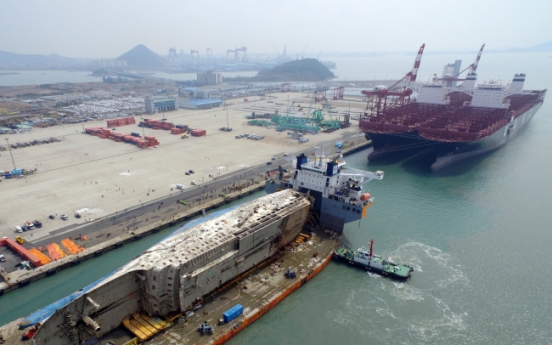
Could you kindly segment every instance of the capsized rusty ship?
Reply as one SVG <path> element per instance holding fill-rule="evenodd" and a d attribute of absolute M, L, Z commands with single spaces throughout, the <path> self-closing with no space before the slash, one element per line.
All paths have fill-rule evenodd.
<path fill-rule="evenodd" d="M 382 87 L 364 91 L 368 101 L 367 111 L 360 120 L 359 126 L 372 141 L 374 149 L 368 156 L 368 161 L 387 156 L 408 153 L 412 154 L 429 148 L 436 154 L 430 170 L 435 171 L 465 159 L 498 149 L 517 136 L 527 125 L 543 104 L 547 90 L 523 90 L 526 74 L 515 74 L 511 83 L 491 82 L 476 85 L 478 64 L 483 51 L 484 45 L 479 49 L 475 62 L 462 71 L 459 71 L 461 61 L 445 66 L 443 74 L 439 79 L 435 74 L 430 84 L 414 85 L 425 45 L 422 45 L 415 60 L 414 67 L 406 76 L 389 88 Z M 467 70 L 467 75 L 463 80 L 458 77 Z M 398 87 L 403 81 L 405 86 Z"/>
<path fill-rule="evenodd" d="M 331 258 L 339 237 L 336 233 L 322 230 L 314 226 L 306 229 L 305 224 L 309 219 L 312 200 L 311 196 L 290 189 L 271 194 L 241 205 L 189 228 L 182 228 L 149 249 L 120 269 L 73 294 L 3 328 L 3 337 L 9 341 L 18 341 L 24 333 L 32 335 L 32 344 L 91 344 L 95 343 L 132 344 L 147 340 L 151 343 L 187 343 L 222 344 L 273 307 L 296 289 L 306 283 L 326 266 Z M 239 305 L 244 311 L 229 322 L 220 320 L 225 312 Z M 210 333 L 200 332 L 205 325 L 209 326 Z M 154 337 L 160 330 L 166 335 Z"/>

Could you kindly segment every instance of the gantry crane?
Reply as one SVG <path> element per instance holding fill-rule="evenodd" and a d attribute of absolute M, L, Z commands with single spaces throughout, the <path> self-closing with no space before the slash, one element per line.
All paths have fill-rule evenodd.
<path fill-rule="evenodd" d="M 426 44 L 422 44 L 416 56 L 412 70 L 409 72 L 402 78 L 389 87 L 376 87 L 371 91 L 366 90 L 361 92 L 367 97 L 367 110 L 370 106 L 370 103 L 374 104 L 375 101 L 376 114 L 379 114 L 387 105 L 387 99 L 390 95 L 391 97 L 390 103 L 404 103 L 406 99 L 410 101 L 410 96 L 413 92 L 412 87 L 416 79 L 422 56 Z M 396 86 L 403 81 L 406 82 L 404 86 L 395 90 Z"/>
<path fill-rule="evenodd" d="M 190 53 L 192 60 L 192 62 L 198 64 L 200 60 L 200 58 L 199 51 L 193 50 L 191 50 Z"/>

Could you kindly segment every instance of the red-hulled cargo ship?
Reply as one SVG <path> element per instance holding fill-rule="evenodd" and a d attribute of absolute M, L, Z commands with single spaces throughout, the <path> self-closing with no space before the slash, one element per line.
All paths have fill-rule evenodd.
<path fill-rule="evenodd" d="M 418 86 L 414 85 L 424 46 L 422 45 L 416 58 L 413 70 L 402 79 L 389 88 L 379 87 L 369 91 L 363 91 L 368 101 L 367 111 L 360 120 L 359 126 L 372 141 L 374 150 L 367 158 L 371 160 L 401 152 L 417 152 L 428 148 L 435 152 L 435 159 L 430 170 L 435 171 L 462 160 L 500 148 L 522 131 L 543 104 L 547 90 L 527 91 L 523 89 L 526 74 L 516 74 L 510 84 L 495 82 L 476 85 L 478 63 L 484 46 L 480 50 L 474 63 L 464 70 L 458 73 L 460 60 L 454 65 L 447 65 L 441 78 L 434 77 L 431 83 Z M 459 75 L 469 69 L 466 79 L 458 79 Z M 404 81 L 405 85 L 399 88 L 395 87 Z"/>

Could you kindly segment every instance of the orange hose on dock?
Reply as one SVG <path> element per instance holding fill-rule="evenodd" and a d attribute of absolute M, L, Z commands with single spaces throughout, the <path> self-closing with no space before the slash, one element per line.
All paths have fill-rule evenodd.
<path fill-rule="evenodd" d="M 72 254 L 76 254 L 85 250 L 81 247 L 74 243 L 72 240 L 68 239 L 63 239 L 61 242 L 64 247 Z"/>
<path fill-rule="evenodd" d="M 30 248 L 32 249 L 29 249 L 29 252 L 36 256 L 40 261 L 42 265 L 44 265 L 50 263 L 52 260 L 47 256 L 38 250 L 34 248 Z"/>

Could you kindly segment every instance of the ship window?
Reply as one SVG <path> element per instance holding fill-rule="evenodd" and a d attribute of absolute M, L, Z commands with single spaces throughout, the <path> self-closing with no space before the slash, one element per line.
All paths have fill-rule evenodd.
<path fill-rule="evenodd" d="M 153 276 L 153 281 L 156 281 L 156 276 Z"/>
<path fill-rule="evenodd" d="M 155 285 L 152 285 L 152 290 L 155 290 L 156 286 L 155 288 Z"/>

